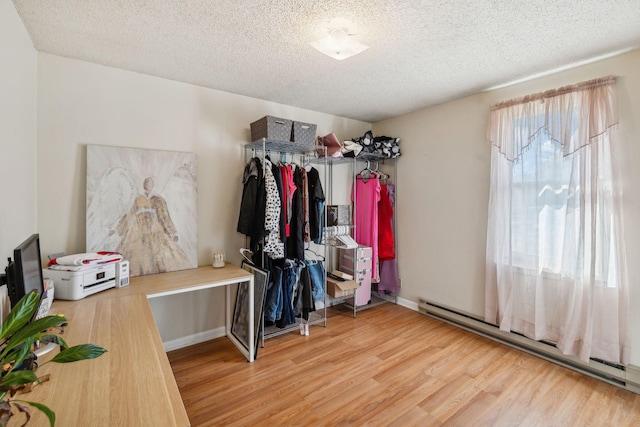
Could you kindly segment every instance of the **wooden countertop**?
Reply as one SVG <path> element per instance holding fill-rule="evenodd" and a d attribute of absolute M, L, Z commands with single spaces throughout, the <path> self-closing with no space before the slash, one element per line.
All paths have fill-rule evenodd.
<path fill-rule="evenodd" d="M 216 269 L 209 266 L 188 270 L 132 278 L 129 286 L 104 291 L 77 301 L 55 301 L 49 314 L 63 313 L 69 321 L 62 336 L 70 346 L 83 343 L 97 344 L 107 349 L 107 353 L 96 359 L 64 364 L 48 363 L 38 369 L 37 375 L 51 374 L 51 380 L 35 387 L 33 391 L 15 398 L 47 404 L 56 414 L 56 426 L 190 426 L 189 420 L 150 308 L 146 298 L 235 283 L 252 275 L 236 266 L 228 264 L 224 268 Z M 28 426 L 48 426 L 48 419 L 39 411 L 32 408 L 32 418 Z M 20 425 L 18 417 L 13 417 L 9 425 Z M 45 355 L 39 364 L 48 359 Z"/>

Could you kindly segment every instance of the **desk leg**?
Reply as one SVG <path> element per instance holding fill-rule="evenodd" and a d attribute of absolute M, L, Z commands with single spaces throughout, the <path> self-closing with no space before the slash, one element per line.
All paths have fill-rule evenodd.
<path fill-rule="evenodd" d="M 232 323 L 232 319 L 230 299 L 230 285 L 225 286 L 225 321 L 226 337 L 232 337 L 231 331 Z M 234 343 L 235 345 L 235 340 Z"/>

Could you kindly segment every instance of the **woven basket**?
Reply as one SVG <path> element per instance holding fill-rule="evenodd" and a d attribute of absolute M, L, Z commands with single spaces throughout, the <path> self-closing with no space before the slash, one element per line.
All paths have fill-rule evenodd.
<path fill-rule="evenodd" d="M 291 139 L 294 143 L 299 144 L 305 146 L 314 146 L 316 139 L 316 124 L 312 124 L 294 121 L 293 124 L 293 131 Z"/>
<path fill-rule="evenodd" d="M 263 138 L 274 140 L 289 142 L 291 140 L 292 130 L 292 121 L 290 120 L 280 118 L 271 116 L 266 116 L 250 124 L 252 141 L 257 141 Z"/>

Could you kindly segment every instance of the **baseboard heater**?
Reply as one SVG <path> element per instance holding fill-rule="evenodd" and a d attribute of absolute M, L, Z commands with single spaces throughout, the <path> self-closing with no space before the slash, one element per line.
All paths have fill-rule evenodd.
<path fill-rule="evenodd" d="M 638 394 L 640 394 L 640 368 L 632 365 L 623 366 L 593 359 L 588 364 L 576 357 L 564 355 L 552 344 L 536 341 L 519 334 L 501 331 L 498 327 L 469 314 L 421 298 L 418 305 L 420 313 L 446 322 L 453 325 L 539 357 L 552 362 Z"/>

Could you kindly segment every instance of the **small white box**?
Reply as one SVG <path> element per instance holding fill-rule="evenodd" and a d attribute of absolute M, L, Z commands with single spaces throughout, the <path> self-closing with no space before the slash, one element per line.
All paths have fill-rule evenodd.
<path fill-rule="evenodd" d="M 116 263 L 116 287 L 123 287 L 129 285 L 129 260 L 123 260 Z"/>

